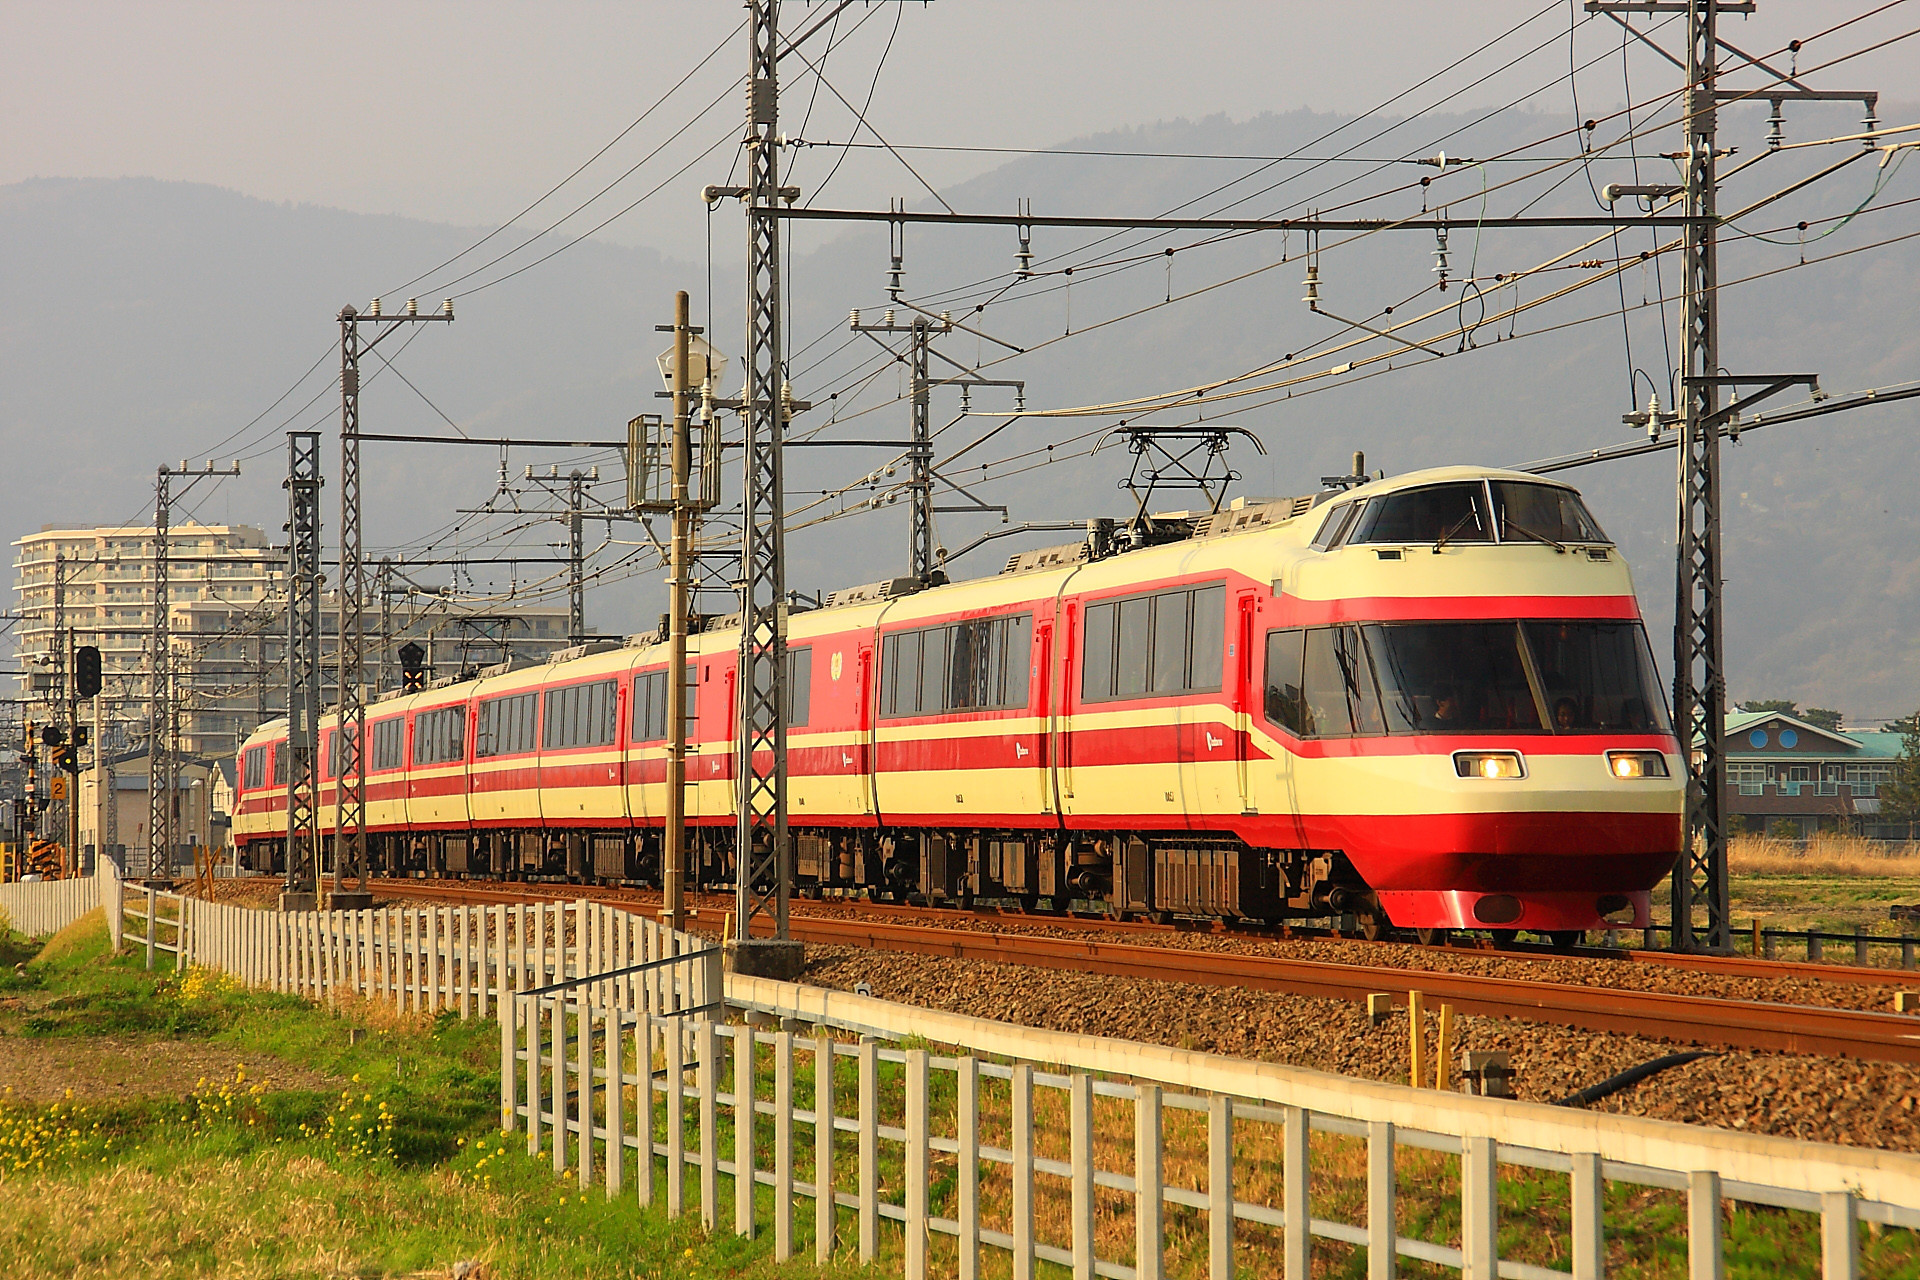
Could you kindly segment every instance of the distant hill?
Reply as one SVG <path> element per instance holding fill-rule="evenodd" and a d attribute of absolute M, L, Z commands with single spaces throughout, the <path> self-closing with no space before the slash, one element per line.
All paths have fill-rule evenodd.
<path fill-rule="evenodd" d="M 147 518 L 154 466 L 207 450 L 252 418 L 317 358 L 329 373 L 337 308 L 394 286 L 471 243 L 475 230 L 266 202 L 207 186 L 131 180 L 30 182 L 0 189 L 0 235 L 10 267 L 0 279 L 0 429 L 9 461 L 2 531 L 9 539 L 47 523 Z M 1920 530 L 1911 500 L 1920 405 L 1910 403 L 1761 432 L 1728 452 L 1726 507 L 1731 692 L 1891 716 L 1920 704 Z M 1219 418 L 1256 430 L 1269 454 L 1235 447 L 1244 493 L 1306 493 L 1359 449 L 1391 473 L 1446 462 L 1514 463 L 1631 437 L 1619 415 L 1647 397 L 1645 379 L 1631 397 L 1618 316 L 1534 337 L 1529 328 L 1607 312 L 1621 292 L 1605 284 L 1518 322 L 1477 330 L 1474 351 L 1265 407 L 1223 405 Z M 460 304 L 456 324 L 419 335 L 399 367 L 470 433 L 616 438 L 630 415 L 657 409 L 655 355 L 673 287 L 703 288 L 708 266 L 591 242 Z M 1336 327 L 1300 304 L 1301 239 L 1263 236 L 1192 250 L 1111 276 L 1091 267 L 994 304 L 968 321 L 1026 349 L 1051 344 L 994 372 L 1028 379 L 1032 407 L 1123 399 L 1250 368 L 1323 338 Z M 1721 309 L 1724 358 L 1734 371 L 1817 370 L 1832 391 L 1920 378 L 1920 240 L 1728 289 Z M 1028 196 L 1037 211 L 1163 211 L 1254 164 L 1030 156 L 943 194 L 958 208 L 1007 212 Z M 885 231 L 800 229 L 790 259 L 795 392 L 821 400 L 857 348 L 816 365 L 842 338 L 847 308 L 886 306 Z M 369 448 L 369 540 L 390 545 L 443 529 L 491 491 L 500 460 L 493 449 Z M 1666 659 L 1672 594 L 1673 458 L 1671 454 L 1570 473 L 1632 561 L 1657 650 Z M 1408 234 L 1325 251 L 1320 264 L 1327 310 L 1362 318 L 1430 283 L 1433 242 Z M 792 538 L 794 586 L 831 587 L 897 572 L 904 554 L 904 510 L 896 508 L 823 525 Z M 1076 148 L 1271 155 L 1308 143 L 1337 119 L 1301 112 L 1246 121 L 1171 122 L 1067 144 Z M 1123 512 L 1123 449 L 986 484 L 982 493 L 1023 521 Z M 1013 267 L 1014 234 L 1001 229 L 908 233 L 906 295 L 922 298 Z M 246 433 L 249 475 L 208 499 L 200 514 L 281 526 L 284 439 L 272 429 L 324 382 L 317 380 Z M 739 354 L 738 216 L 726 206 L 717 218 L 713 338 Z M 649 623 L 660 607 L 659 575 L 652 570 L 594 589 L 589 616 L 606 629 Z M 366 394 L 367 430 L 448 432 L 434 410 L 384 372 Z M 789 467 L 793 506 L 886 458 L 877 451 L 796 450 Z M 1486 155 L 1565 126 L 1555 117 L 1517 115 L 1446 140 L 1449 155 Z M 1572 236 L 1483 232 L 1476 253 L 1482 274 L 1532 265 Z M 1007 456 L 1111 425 L 1112 419 L 1016 422 L 976 456 Z M 1864 163 L 1818 196 L 1795 197 L 1757 226 L 1845 210 L 1872 182 Z M 1915 231 L 1910 209 L 1868 216 L 1803 250 L 1810 257 Z M 1802 251 L 1792 231 L 1783 247 L 1728 237 L 1721 270 L 1727 279 L 1794 262 Z M 1264 214 L 1356 175 L 1356 165 L 1330 164 L 1240 208 Z M 1656 314 L 1633 319 L 1635 363 L 1662 384 L 1668 362 Z M 1125 323 L 1087 329 L 1108 316 L 1244 272 L 1245 280 Z M 1409 149 L 1470 122 L 1426 120 L 1362 149 L 1371 156 Z M 832 434 L 894 439 L 906 424 L 897 405 L 833 427 Z M 1676 261 L 1624 278 L 1629 304 L 1677 287 Z M 1577 176 L 1532 211 L 1595 212 L 1587 184 Z M 958 567 L 983 573 L 1014 547 L 1060 540 L 1041 535 L 993 544 Z M 946 516 L 941 541 L 956 548 L 995 520 Z M 1450 237 L 1456 276 L 1476 259 L 1470 217 Z M 1042 229 L 1033 245 L 1043 264 L 1080 237 Z M 334 401 L 324 395 L 301 420 L 334 430 Z M 1451 198 L 1478 191 L 1477 169 L 1445 178 Z M 1744 156 L 1758 139 L 1758 119 L 1732 117 Z M 1571 270 L 1522 285 L 1526 297 L 1574 281 Z M 1400 165 L 1349 190 L 1434 172 Z M 946 349 L 965 359 L 992 348 L 958 337 Z M 886 371 L 865 402 L 893 395 L 899 374 Z M 1888 186 L 1884 202 L 1914 195 L 1909 175 Z M 956 415 L 957 396 L 938 393 L 936 421 Z M 828 164 L 808 158 L 797 181 L 818 181 Z M 966 319 L 976 295 L 939 303 Z M 1005 394 L 981 392 L 976 409 L 1007 406 Z M 993 425 L 974 418 L 944 441 Z"/>

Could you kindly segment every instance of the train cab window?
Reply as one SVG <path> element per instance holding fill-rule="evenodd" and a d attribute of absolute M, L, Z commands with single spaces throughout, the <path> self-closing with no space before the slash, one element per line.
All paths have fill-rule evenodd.
<path fill-rule="evenodd" d="M 1003 710 L 1028 706 L 1032 639 L 1032 614 L 974 619 L 942 626 L 887 634 L 882 640 L 880 714 L 886 717 L 939 714 L 952 711 Z"/>
<path fill-rule="evenodd" d="M 477 717 L 474 752 L 475 759 L 532 752 L 535 747 L 535 722 L 537 710 L 537 693 L 528 693 L 485 700 L 480 703 Z"/>
<path fill-rule="evenodd" d="M 1320 737 L 1374 736 L 1386 732 L 1379 690 L 1356 626 L 1338 626 L 1309 629 L 1305 635 L 1301 686 L 1307 732 Z"/>
<path fill-rule="evenodd" d="M 283 787 L 288 784 L 287 762 L 289 757 L 289 744 L 285 742 L 275 744 L 272 753 L 272 770 L 273 786 Z"/>
<path fill-rule="evenodd" d="M 1529 482 L 1493 481 L 1491 485 L 1492 504 L 1499 536 L 1502 541 L 1539 541 L 1557 544 L 1576 543 L 1605 543 L 1609 541 L 1576 492 L 1558 486 Z"/>
<path fill-rule="evenodd" d="M 1082 697 L 1085 701 L 1216 691 L 1221 687 L 1225 620 L 1225 585 L 1213 585 L 1098 602 L 1085 609 Z"/>
<path fill-rule="evenodd" d="M 404 734 L 404 718 L 396 716 L 375 723 L 373 727 L 370 766 L 375 771 L 398 769 L 402 764 L 402 749 Z"/>
<path fill-rule="evenodd" d="M 1347 544 L 1374 543 L 1392 544 L 1458 542 L 1484 542 L 1492 540 L 1492 524 L 1487 511 L 1486 486 L 1481 480 L 1419 487 L 1371 498 L 1343 542 Z"/>
<path fill-rule="evenodd" d="M 245 752 L 243 772 L 243 789 L 249 791 L 259 789 L 265 785 L 266 747 L 254 747 Z"/>
<path fill-rule="evenodd" d="M 667 736 L 669 707 L 667 690 L 668 672 L 663 668 L 640 673 L 634 679 L 630 739 L 635 743 L 664 740 Z M 684 669 L 685 716 L 690 737 L 696 718 L 698 688 L 695 663 L 688 663 Z"/>
<path fill-rule="evenodd" d="M 1642 628 L 1635 622 L 1528 622 L 1521 624 L 1555 732 L 1591 731 L 1645 733 L 1667 732 L 1660 684 Z"/>
<path fill-rule="evenodd" d="M 417 714 L 414 725 L 413 762 L 416 766 L 457 762 L 465 758 L 465 708 L 463 704 Z"/>
<path fill-rule="evenodd" d="M 545 693 L 541 749 L 548 750 L 610 745 L 616 738 L 616 682 L 611 679 L 550 689 Z"/>
<path fill-rule="evenodd" d="M 1351 525 L 1356 515 L 1367 504 L 1363 501 L 1339 504 L 1331 508 L 1323 520 L 1319 531 L 1311 545 L 1316 550 L 1327 550 L 1335 546 Z"/>

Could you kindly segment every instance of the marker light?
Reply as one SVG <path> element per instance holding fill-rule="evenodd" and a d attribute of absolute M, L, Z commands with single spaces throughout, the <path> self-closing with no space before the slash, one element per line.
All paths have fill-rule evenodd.
<path fill-rule="evenodd" d="M 1456 752 L 1453 757 L 1457 775 L 1464 778 L 1505 779 L 1520 779 L 1526 776 L 1524 762 L 1519 753 L 1503 751 L 1482 751 L 1478 752 Z"/>
<path fill-rule="evenodd" d="M 1609 751 L 1607 755 L 1609 770 L 1617 779 L 1637 779 L 1670 776 L 1664 756 L 1658 752 L 1634 751 Z"/>

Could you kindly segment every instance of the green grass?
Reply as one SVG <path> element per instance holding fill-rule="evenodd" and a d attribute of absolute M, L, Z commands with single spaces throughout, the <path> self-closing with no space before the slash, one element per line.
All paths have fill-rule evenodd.
<path fill-rule="evenodd" d="M 62 938 L 58 958 L 14 968 L 33 952 L 16 937 L 0 937 L 0 998 L 15 997 L 21 1007 L 4 1034 L 69 1040 L 106 1031 L 150 1040 L 156 1055 L 185 1040 L 227 1046 L 243 1057 L 275 1058 L 341 1079 L 340 1093 L 260 1088 L 256 1078 L 206 1081 L 186 1096 L 46 1107 L 0 1104 L 0 1277 L 343 1276 L 444 1275 L 456 1260 L 482 1260 L 490 1277 L 817 1276 L 812 1264 L 773 1265 L 768 1240 L 703 1235 L 696 1223 L 578 1188 L 526 1153 L 524 1134 L 504 1140 L 498 1131 L 498 1031 L 492 1022 L 406 1021 L 362 1005 L 338 1015 L 295 998 L 237 991 L 224 982 L 144 972 L 141 956 L 109 957 L 103 931 L 80 939 Z"/>

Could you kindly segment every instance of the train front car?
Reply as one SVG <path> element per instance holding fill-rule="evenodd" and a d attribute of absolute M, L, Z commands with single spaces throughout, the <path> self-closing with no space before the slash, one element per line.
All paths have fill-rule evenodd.
<path fill-rule="evenodd" d="M 1323 505 L 1324 517 L 1295 522 L 1313 531 L 1309 544 L 1285 554 L 1275 595 L 1263 610 L 1264 704 L 1251 720 L 1276 766 L 1262 813 L 1292 813 L 1287 845 L 1340 852 L 1370 894 L 1332 892 L 1362 914 L 1431 936 L 1447 929 L 1542 932 L 1565 944 L 1584 930 L 1647 922 L 1650 894 L 1681 850 L 1684 768 L 1625 562 L 1571 487 L 1522 473 L 1448 467 L 1365 484 Z"/>

